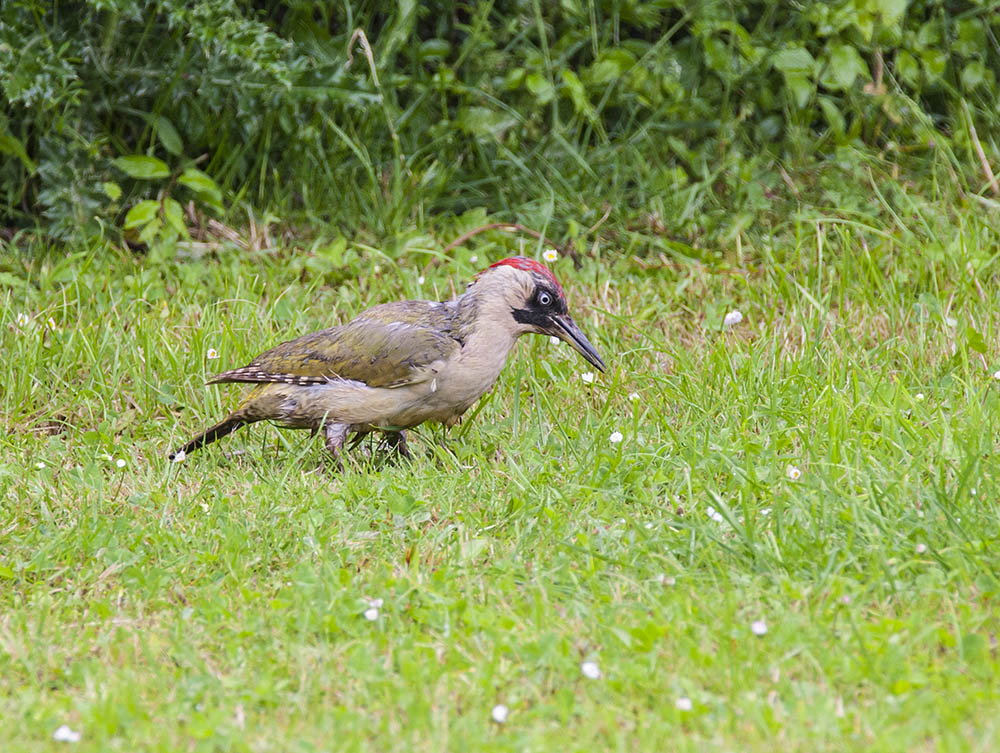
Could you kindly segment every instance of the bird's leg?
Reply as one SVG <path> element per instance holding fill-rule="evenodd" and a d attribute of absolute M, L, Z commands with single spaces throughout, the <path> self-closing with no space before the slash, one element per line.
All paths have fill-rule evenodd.
<path fill-rule="evenodd" d="M 325 440 L 325 445 L 327 449 L 334 457 L 339 467 L 343 468 L 342 457 L 343 448 L 348 432 L 348 424 L 327 422 L 324 426 Z"/>
<path fill-rule="evenodd" d="M 403 429 L 401 431 L 388 433 L 386 437 L 387 445 L 390 450 L 395 449 L 399 456 L 407 460 L 411 460 L 412 456 L 408 449 L 406 433 Z"/>

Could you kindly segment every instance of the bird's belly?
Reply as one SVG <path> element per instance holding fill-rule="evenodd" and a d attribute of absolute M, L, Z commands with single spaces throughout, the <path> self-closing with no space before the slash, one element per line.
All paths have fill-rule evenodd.
<path fill-rule="evenodd" d="M 384 427 L 409 428 L 429 420 L 446 421 L 455 415 L 456 406 L 441 395 L 438 385 L 431 381 L 394 388 L 372 388 L 363 383 L 349 380 L 337 380 L 326 384 L 308 385 L 269 384 L 257 395 L 255 402 L 268 405 L 267 415 L 260 416 L 274 421 L 283 427 L 317 429 L 325 423 L 343 423 L 361 429 Z"/>

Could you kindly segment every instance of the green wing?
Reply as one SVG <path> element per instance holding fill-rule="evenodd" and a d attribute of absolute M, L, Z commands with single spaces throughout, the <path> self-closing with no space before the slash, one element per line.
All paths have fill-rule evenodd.
<path fill-rule="evenodd" d="M 369 310 L 347 324 L 312 333 L 281 344 L 255 358 L 249 365 L 217 375 L 208 383 L 241 382 L 280 382 L 303 385 L 323 383 L 338 378 L 356 380 L 373 387 L 398 387 L 432 379 L 444 361 L 461 348 L 460 343 L 450 335 L 450 311 L 447 305 L 420 301 L 385 304 Z"/>

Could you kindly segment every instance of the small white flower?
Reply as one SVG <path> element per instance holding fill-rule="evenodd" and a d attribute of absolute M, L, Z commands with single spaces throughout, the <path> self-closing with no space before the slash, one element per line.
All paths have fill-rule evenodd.
<path fill-rule="evenodd" d="M 613 444 L 620 443 L 623 439 L 623 435 L 620 431 L 615 431 L 610 435 L 609 440 Z"/>
<path fill-rule="evenodd" d="M 369 599 L 369 606 L 376 608 L 380 608 L 383 606 L 384 600 L 381 598 Z"/>
<path fill-rule="evenodd" d="M 425 277 L 422 275 L 417 277 L 417 284 L 422 286 L 425 282 Z"/>
<path fill-rule="evenodd" d="M 633 392 L 628 395 L 628 399 L 631 401 L 635 402 L 639 400 L 640 396 L 638 392 Z"/>
<path fill-rule="evenodd" d="M 949 327 L 953 327 L 957 326 L 957 319 L 952 317 L 946 317 L 945 322 Z"/>
<path fill-rule="evenodd" d="M 739 324 L 743 319 L 743 315 L 738 309 L 725 314 L 723 321 L 723 325 L 727 327 Z"/>
<path fill-rule="evenodd" d="M 477 263 L 478 261 L 478 257 L 477 255 L 473 255 L 469 257 L 469 262 L 473 264 Z"/>
<path fill-rule="evenodd" d="M 705 510 L 708 517 L 714 521 L 720 523 L 724 521 L 724 518 L 722 514 L 715 510 L 715 507 L 710 506 Z"/>
<path fill-rule="evenodd" d="M 53 740 L 61 742 L 68 742 L 75 743 L 80 741 L 82 737 L 82 733 L 75 731 L 65 724 L 58 727 L 53 734 Z"/>
<path fill-rule="evenodd" d="M 378 263 L 373 266 L 373 272 L 376 274 L 380 273 L 381 269 L 381 267 Z"/>
<path fill-rule="evenodd" d="M 648 530 L 649 530 L 653 529 L 654 525 L 654 523 L 650 522 L 648 522 L 644 524 L 644 528 Z"/>
<path fill-rule="evenodd" d="M 365 619 L 369 621 L 374 621 L 378 619 L 379 615 L 379 609 L 373 606 L 364 611 L 364 615 Z"/>
<path fill-rule="evenodd" d="M 120 458 L 115 461 L 115 463 L 116 467 L 120 469 L 124 468 L 126 466 L 126 462 L 124 459 Z"/>
<path fill-rule="evenodd" d="M 491 717 L 496 723 L 501 724 L 507 720 L 509 713 L 509 708 L 503 704 L 496 704 L 491 710 Z"/>
<path fill-rule="evenodd" d="M 927 550 L 927 546 L 923 543 L 918 543 L 916 547 L 916 553 L 919 554 L 924 554 Z"/>
<path fill-rule="evenodd" d="M 846 594 L 845 594 L 840 597 L 840 602 L 845 605 L 849 604 L 851 603 L 851 599 L 850 595 Z"/>
<path fill-rule="evenodd" d="M 35 464 L 35 468 L 38 470 L 43 470 L 46 468 L 46 464 L 40 461 Z"/>
<path fill-rule="evenodd" d="M 687 697 L 678 697 L 675 702 L 675 706 L 678 710 L 687 712 L 693 710 L 693 703 L 691 699 Z"/>
<path fill-rule="evenodd" d="M 186 456 L 185 450 L 180 450 L 173 456 L 172 463 L 178 463 L 183 462 Z"/>
<path fill-rule="evenodd" d="M 56 330 L 57 326 L 56 322 L 53 317 L 49 316 L 47 320 L 47 327 L 51 330 Z"/>
<path fill-rule="evenodd" d="M 661 572 L 656 578 L 657 582 L 662 585 L 669 586 L 674 586 L 676 583 L 676 578 L 673 576 L 669 576 Z"/>
<path fill-rule="evenodd" d="M 770 515 L 772 511 L 771 508 L 765 508 L 760 511 L 760 515 L 762 516 L 766 516 Z"/>
<path fill-rule="evenodd" d="M 586 678 L 593 679 L 599 679 L 602 675 L 601 671 L 597 663 L 593 661 L 586 661 L 581 664 L 581 671 Z"/>
<path fill-rule="evenodd" d="M 794 481 L 798 480 L 801 476 L 801 470 L 793 465 L 788 465 L 786 469 L 786 475 L 789 479 Z"/>
<path fill-rule="evenodd" d="M 561 339 L 555 336 L 550 336 L 550 342 L 554 345 L 559 345 L 562 341 Z"/>
<path fill-rule="evenodd" d="M 558 259 L 559 253 L 554 249 L 546 249 L 542 255 L 543 259 L 547 262 L 554 262 Z"/>
<path fill-rule="evenodd" d="M 1000 370 L 993 372 L 992 378 L 996 380 L 1000 380 Z"/>
<path fill-rule="evenodd" d="M 595 374 L 592 372 L 585 372 L 580 375 L 581 380 L 585 383 L 589 384 L 594 382 L 595 378 Z"/>
<path fill-rule="evenodd" d="M 210 507 L 207 503 L 203 502 L 199 504 L 201 508 L 205 513 L 209 512 L 210 508 Z"/>
<path fill-rule="evenodd" d="M 209 348 L 206 354 L 206 358 L 210 360 L 218 359 L 219 355 L 218 351 L 214 348 Z"/>
<path fill-rule="evenodd" d="M 751 625 L 751 631 L 754 635 L 761 636 L 765 635 L 768 631 L 768 629 L 765 620 L 755 620 Z"/>
<path fill-rule="evenodd" d="M 921 402 L 925 399 L 925 395 L 922 393 L 917 393 L 914 397 L 917 402 Z"/>
<path fill-rule="evenodd" d="M 16 322 L 19 327 L 23 327 L 27 325 L 30 320 L 28 316 L 24 312 L 19 312 L 16 316 Z"/>

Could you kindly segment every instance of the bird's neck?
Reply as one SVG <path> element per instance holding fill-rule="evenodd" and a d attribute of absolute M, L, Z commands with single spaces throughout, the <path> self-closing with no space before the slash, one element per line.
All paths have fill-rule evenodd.
<path fill-rule="evenodd" d="M 480 280 L 455 300 L 455 330 L 463 344 L 463 351 L 489 370 L 499 374 L 510 350 L 523 331 L 513 318 L 511 312 L 514 305 L 508 290 L 500 286 L 484 284 L 487 280 Z"/>

